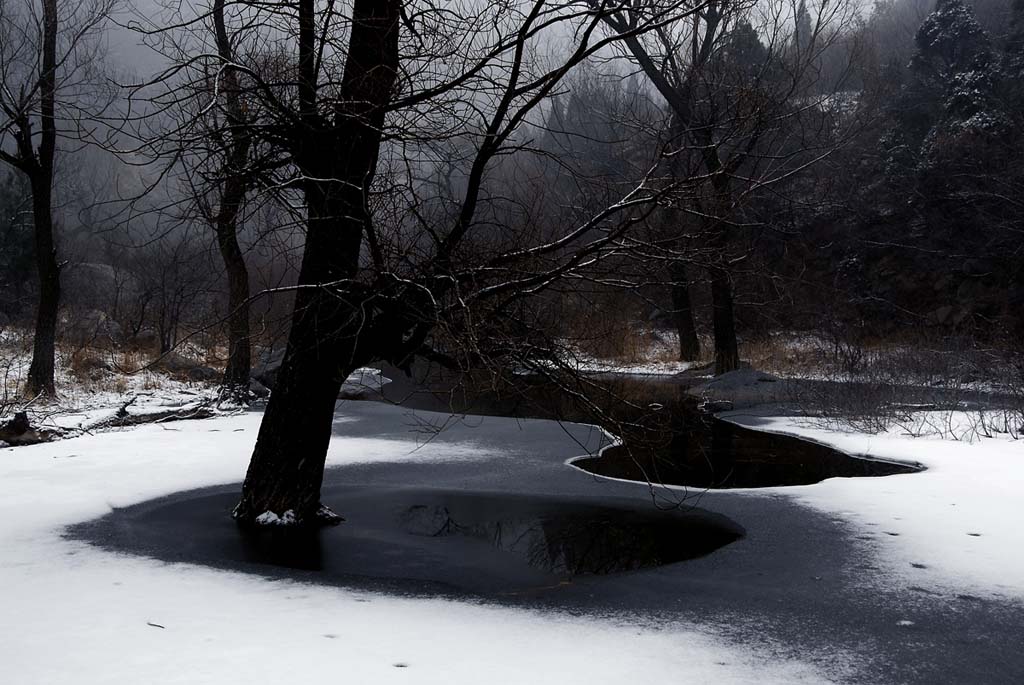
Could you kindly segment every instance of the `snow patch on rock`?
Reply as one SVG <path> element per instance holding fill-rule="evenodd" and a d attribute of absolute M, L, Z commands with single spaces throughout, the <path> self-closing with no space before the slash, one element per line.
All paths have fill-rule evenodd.
<path fill-rule="evenodd" d="M 263 526 L 287 526 L 297 524 L 299 520 L 294 511 L 289 509 L 279 516 L 275 513 L 269 510 L 264 512 L 255 518 L 255 524 Z"/>

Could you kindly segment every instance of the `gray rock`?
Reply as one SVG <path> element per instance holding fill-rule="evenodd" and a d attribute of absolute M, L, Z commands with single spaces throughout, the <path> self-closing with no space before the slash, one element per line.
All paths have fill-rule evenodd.
<path fill-rule="evenodd" d="M 143 328 L 133 339 L 134 343 L 140 347 L 145 348 L 152 348 L 159 345 L 159 336 L 157 332 L 150 328 Z"/>
<path fill-rule="evenodd" d="M 946 305 L 935 310 L 931 313 L 931 317 L 940 325 L 945 324 L 950 318 L 954 308 L 950 305 Z"/>
<path fill-rule="evenodd" d="M 929 316 L 936 324 L 947 326 L 958 326 L 970 314 L 970 310 L 962 306 L 945 305 L 931 312 Z"/>
<path fill-rule="evenodd" d="M 189 370 L 187 373 L 188 379 L 199 382 L 212 382 L 220 378 L 221 373 L 215 369 L 207 366 L 199 366 Z"/>
<path fill-rule="evenodd" d="M 221 372 L 200 362 L 173 352 L 167 355 L 158 363 L 157 367 L 172 374 L 185 377 L 192 381 L 205 382 L 211 382 L 216 380 L 221 376 Z"/>
<path fill-rule="evenodd" d="M 93 343 L 112 342 L 120 342 L 123 338 L 123 332 L 121 326 L 104 312 L 93 309 L 70 315 L 66 321 L 63 336 L 65 340 L 75 345 L 87 345 Z"/>
<path fill-rule="evenodd" d="M 276 350 L 266 350 L 260 354 L 251 374 L 251 377 L 267 388 L 273 390 L 277 375 L 282 365 L 285 354 L 285 348 L 281 348 Z"/>
<path fill-rule="evenodd" d="M 260 399 L 266 399 L 270 394 L 270 390 L 256 379 L 250 379 L 249 392 L 254 396 Z"/>

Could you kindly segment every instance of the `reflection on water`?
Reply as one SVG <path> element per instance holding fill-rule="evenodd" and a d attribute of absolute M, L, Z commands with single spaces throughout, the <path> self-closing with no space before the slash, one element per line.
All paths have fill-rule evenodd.
<path fill-rule="evenodd" d="M 448 505 L 413 505 L 403 512 L 401 519 L 406 530 L 413 535 L 436 537 L 460 536 L 489 544 L 493 548 L 521 556 L 530 566 L 559 575 L 610 574 L 669 564 L 705 555 L 741 537 L 741 530 L 713 519 L 697 516 L 655 516 L 645 513 L 596 507 L 578 507 L 565 511 L 522 512 L 505 518 L 481 519 L 478 512 L 454 513 Z"/>
<path fill-rule="evenodd" d="M 599 424 L 623 439 L 626 446 L 606 450 L 600 458 L 579 459 L 573 464 L 595 474 L 640 482 L 703 488 L 750 488 L 813 484 L 832 477 L 883 476 L 920 471 L 920 467 L 862 458 L 856 458 L 823 445 L 787 436 L 753 431 L 718 419 L 701 409 L 685 383 L 648 378 L 609 375 L 579 380 L 567 390 L 538 377 L 520 377 L 514 390 L 498 397 L 487 385 L 471 397 L 465 397 L 452 409 L 474 413 L 546 418 Z M 448 405 L 427 403 L 424 407 L 443 410 Z"/>
<path fill-rule="evenodd" d="M 387 574 L 408 572 L 414 567 L 431 569 L 426 575 L 452 575 L 441 568 L 446 564 L 477 564 L 515 574 L 512 568 L 532 569 L 562 577 L 612 574 L 666 565 L 706 555 L 742 537 L 745 531 L 728 518 L 698 509 L 662 511 L 643 504 L 634 508 L 539 497 L 407 491 L 391 500 L 382 500 L 371 522 L 346 524 L 339 528 L 261 527 L 228 525 L 194 542 L 245 562 L 330 574 L 350 572 L 381 560 L 398 566 Z M 381 544 L 372 559 L 352 555 L 352 536 Z"/>
<path fill-rule="evenodd" d="M 264 526 L 237 526 L 239 546 L 243 560 L 247 562 L 267 564 L 301 570 L 320 571 L 325 566 L 321 538 L 322 529 L 299 527 Z"/>
<path fill-rule="evenodd" d="M 682 414 L 674 424 L 672 431 L 662 443 L 636 441 L 606 450 L 601 456 L 577 460 L 573 464 L 595 474 L 641 482 L 707 488 L 753 488 L 813 484 L 832 477 L 871 477 L 917 472 L 920 467 L 851 456 L 824 445 L 787 436 L 751 430 L 708 416 Z"/>
<path fill-rule="evenodd" d="M 716 418 L 698 407 L 695 399 L 686 395 L 683 387 L 652 383 L 620 383 L 617 392 L 627 392 L 636 397 L 644 397 L 655 410 L 626 417 L 632 430 L 624 431 L 625 445 L 606 450 L 601 456 L 576 460 L 574 465 L 596 474 L 640 482 L 708 488 L 750 488 L 813 484 L 832 477 L 869 477 L 918 472 L 920 467 L 866 458 L 857 458 L 824 445 L 788 436 L 753 430 Z"/>

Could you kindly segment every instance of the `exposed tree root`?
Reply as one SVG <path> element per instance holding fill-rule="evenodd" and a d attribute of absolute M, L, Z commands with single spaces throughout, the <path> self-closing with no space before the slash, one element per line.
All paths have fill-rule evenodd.
<path fill-rule="evenodd" d="M 36 428 L 31 423 L 26 412 L 18 412 L 11 420 L 0 426 L 0 441 L 12 446 L 23 446 L 48 442 L 60 436 L 61 432 L 56 430 Z"/>

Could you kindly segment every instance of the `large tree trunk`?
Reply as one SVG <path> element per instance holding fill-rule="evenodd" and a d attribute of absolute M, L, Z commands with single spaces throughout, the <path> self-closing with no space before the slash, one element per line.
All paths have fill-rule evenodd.
<path fill-rule="evenodd" d="M 701 351 L 700 341 L 697 334 L 690 293 L 690 289 L 685 266 L 680 263 L 674 263 L 670 266 L 672 313 L 679 340 L 679 361 L 695 361 L 699 359 Z"/>
<path fill-rule="evenodd" d="M 33 152 L 29 123 L 25 123 L 22 129 L 20 155 L 28 166 L 32 186 L 36 260 L 40 288 L 35 331 L 33 355 L 26 384 L 26 394 L 32 396 L 40 394 L 51 396 L 55 395 L 54 381 L 56 332 L 60 294 L 59 264 L 56 259 L 52 211 L 52 191 L 56 136 L 55 110 L 56 78 L 57 0 L 43 0 L 43 37 L 40 79 L 40 119 L 41 135 L 37 154 Z"/>
<path fill-rule="evenodd" d="M 395 0 L 356 0 L 353 7 L 348 57 L 333 120 L 328 122 L 317 110 L 314 0 L 299 1 L 299 101 L 304 127 L 296 133 L 294 160 L 306 176 L 307 234 L 290 334 L 284 360 L 264 416 L 235 516 L 240 523 L 264 522 L 275 517 L 308 524 L 331 523 L 341 520 L 320 504 L 319 498 L 337 398 L 342 382 L 361 362 L 356 349 L 373 346 L 359 338 L 368 327 L 361 304 L 366 295 L 354 284 L 364 232 L 371 227 L 366 195 L 376 172 L 385 108 L 391 96 L 398 65 L 399 2 Z"/>
<path fill-rule="evenodd" d="M 338 207 L 336 214 L 321 206 L 311 206 L 307 241 L 299 279 L 300 286 L 312 286 L 298 290 L 286 353 L 261 425 L 257 442 L 243 486 L 242 497 L 234 516 L 241 522 L 251 522 L 267 511 L 281 517 L 290 510 L 298 521 L 310 522 L 322 518 L 319 497 L 335 407 L 342 382 L 356 368 L 355 349 L 359 327 L 359 309 L 334 288 L 320 285 L 353 277 L 357 263 L 362 225 L 354 217 L 358 216 L 360 203 L 346 210 L 326 197 L 325 205 Z M 334 187 L 338 192 L 352 195 L 350 190 Z"/>

